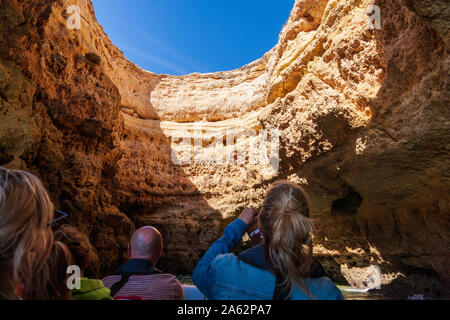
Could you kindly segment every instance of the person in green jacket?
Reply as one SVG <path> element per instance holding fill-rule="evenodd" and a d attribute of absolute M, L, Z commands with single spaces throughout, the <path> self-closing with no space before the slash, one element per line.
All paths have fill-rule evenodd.
<path fill-rule="evenodd" d="M 72 226 L 64 225 L 55 232 L 55 240 L 60 241 L 66 245 L 72 254 L 74 264 L 80 268 L 81 274 L 83 276 L 80 280 L 81 288 L 72 290 L 72 300 L 113 300 L 110 294 L 111 293 L 109 288 L 105 287 L 102 281 L 97 279 L 99 272 L 99 260 L 95 249 L 89 241 L 88 237 Z"/>
<path fill-rule="evenodd" d="M 102 281 L 95 279 L 81 278 L 81 289 L 76 289 L 72 290 L 72 300 L 113 300 L 110 289 L 105 287 Z"/>

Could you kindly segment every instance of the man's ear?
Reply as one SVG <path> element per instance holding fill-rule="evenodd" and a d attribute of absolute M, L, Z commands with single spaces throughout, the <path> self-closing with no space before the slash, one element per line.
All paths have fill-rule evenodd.
<path fill-rule="evenodd" d="M 161 257 L 163 253 L 163 248 L 161 247 L 160 251 L 158 253 L 154 262 L 155 265 L 158 263 L 161 258 Z"/>

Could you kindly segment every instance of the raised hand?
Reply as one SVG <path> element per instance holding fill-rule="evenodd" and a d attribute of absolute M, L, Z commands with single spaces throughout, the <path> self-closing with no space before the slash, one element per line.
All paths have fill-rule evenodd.
<path fill-rule="evenodd" d="M 246 223 L 249 226 L 257 222 L 257 220 L 258 212 L 255 210 L 251 208 L 245 208 L 240 215 L 239 218 L 240 219 Z"/>

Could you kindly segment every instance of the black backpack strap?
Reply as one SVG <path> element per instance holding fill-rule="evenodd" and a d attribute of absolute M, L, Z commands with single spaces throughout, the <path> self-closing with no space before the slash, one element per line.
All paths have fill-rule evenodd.
<path fill-rule="evenodd" d="M 113 284 L 110 289 L 111 291 L 111 297 L 114 297 L 126 284 L 129 280 L 131 276 L 136 275 L 148 275 L 163 274 L 161 271 L 154 267 L 151 267 L 149 271 L 143 272 L 120 272 L 114 275 L 121 276 L 120 280 Z"/>
<path fill-rule="evenodd" d="M 129 280 L 132 274 L 128 273 L 124 273 L 122 274 L 121 275 L 121 279 L 117 282 L 112 285 L 110 289 L 111 291 L 111 297 L 114 297 L 120 290 Z"/>

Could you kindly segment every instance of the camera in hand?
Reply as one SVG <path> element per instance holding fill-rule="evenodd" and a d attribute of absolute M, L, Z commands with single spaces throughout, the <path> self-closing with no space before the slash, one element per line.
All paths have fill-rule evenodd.
<path fill-rule="evenodd" d="M 257 245 L 261 243 L 262 241 L 262 235 L 258 227 L 258 223 L 254 223 L 248 227 L 247 233 L 250 239 L 250 244 L 252 247 Z"/>

